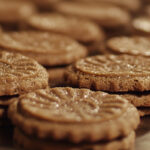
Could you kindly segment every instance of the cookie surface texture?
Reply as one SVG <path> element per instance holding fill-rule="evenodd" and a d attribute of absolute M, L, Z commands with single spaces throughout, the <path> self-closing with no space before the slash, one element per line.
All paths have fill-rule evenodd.
<path fill-rule="evenodd" d="M 85 57 L 87 53 L 87 49 L 83 46 L 74 40 L 68 37 L 61 35 L 52 33 L 28 31 L 23 31 L 25 32 L 16 32 L 2 33 L 0 37 L 0 47 L 5 49 L 8 51 L 21 53 L 24 55 L 28 56 L 37 60 L 40 64 L 48 66 L 62 65 L 69 64 L 77 60 L 77 59 Z"/>
<path fill-rule="evenodd" d="M 121 136 L 127 136 L 132 130 L 136 129 L 139 122 L 139 115 L 136 108 L 132 105 L 125 99 L 118 96 L 114 96 L 101 92 L 93 92 L 89 90 L 85 89 L 75 89 L 64 87 L 66 88 L 55 88 L 43 90 L 38 90 L 34 93 L 30 93 L 19 98 L 19 101 L 14 103 L 10 106 L 9 112 L 9 116 L 15 125 L 29 135 L 34 135 L 39 138 L 52 138 L 56 140 L 60 140 L 65 139 L 70 141 L 76 143 L 83 141 L 88 141 L 93 142 L 106 139 L 109 140 L 117 138 Z"/>
<path fill-rule="evenodd" d="M 0 53 L 0 96 L 9 95 L 13 95 L 20 94 L 32 91 L 38 89 L 42 88 L 46 88 L 48 85 L 48 75 L 45 69 L 35 61 L 34 60 L 19 54 L 10 53 L 2 51 Z"/>
<path fill-rule="evenodd" d="M 146 58 L 141 56 L 119 55 L 110 55 L 102 56 L 98 55 L 96 56 L 90 57 L 77 61 L 76 63 L 69 67 L 65 74 L 65 79 L 70 85 L 77 86 L 81 88 L 90 88 L 95 90 L 99 90 L 111 92 L 117 92 L 138 91 L 146 91 L 150 90 L 150 70 L 148 66 L 150 65 L 150 61 L 149 58 Z"/>
<path fill-rule="evenodd" d="M 145 56 L 149 57 L 150 55 L 150 38 L 148 37 L 137 36 L 133 37 L 115 37 L 109 40 L 108 39 L 107 46 L 108 48 L 115 53 L 120 54 L 138 55 Z"/>

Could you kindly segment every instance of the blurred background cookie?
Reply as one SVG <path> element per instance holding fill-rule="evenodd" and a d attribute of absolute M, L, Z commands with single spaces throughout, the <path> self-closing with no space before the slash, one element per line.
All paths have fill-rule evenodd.
<path fill-rule="evenodd" d="M 61 34 L 69 36 L 75 39 L 85 45 L 89 50 L 89 54 L 93 54 L 97 52 L 97 49 L 100 48 L 96 45 L 100 45 L 103 42 L 105 37 L 104 32 L 97 24 L 89 20 L 68 15 L 63 15 L 59 13 L 43 13 L 41 14 L 36 14 L 31 16 L 27 19 L 27 23 L 32 29 L 36 29 L 36 30 L 52 32 Z"/>
<path fill-rule="evenodd" d="M 136 36 L 130 37 L 125 36 L 121 37 L 115 37 L 108 40 L 106 46 L 107 44 L 107 50 L 108 48 L 110 52 L 116 54 L 123 54 L 136 55 L 134 56 L 138 55 L 141 56 L 150 57 L 150 37 Z"/>

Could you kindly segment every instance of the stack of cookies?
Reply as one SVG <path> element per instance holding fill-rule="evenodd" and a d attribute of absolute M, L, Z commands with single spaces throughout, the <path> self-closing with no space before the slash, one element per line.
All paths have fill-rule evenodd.
<path fill-rule="evenodd" d="M 3 32 L 0 37 L 0 48 L 4 49 L 7 51 L 16 53 L 20 53 L 29 57 L 33 58 L 48 69 L 50 76 L 49 75 L 50 86 L 55 86 L 64 84 L 63 76 L 64 74 L 65 67 L 70 64 L 77 60 L 86 56 L 88 52 L 87 51 L 86 47 L 85 47 L 77 42 L 73 39 L 67 36 L 54 33 L 41 32 L 31 31 L 22 31 L 16 32 L 13 31 L 9 32 Z"/>
<path fill-rule="evenodd" d="M 150 0 L 48 0 L 0 0 L 0 94 L 0 119 L 3 124 L 8 116 L 14 126 L 14 142 L 17 147 L 29 150 L 130 150 L 134 149 L 135 132 L 139 124 L 141 116 L 150 114 L 150 71 L 149 67 L 150 63 L 149 59 L 150 55 L 150 40 L 149 36 L 150 32 L 150 13 L 148 4 Z"/>
<path fill-rule="evenodd" d="M 94 92 L 87 89 L 76 89 L 64 87 L 60 88 L 55 88 L 47 89 L 43 90 L 39 90 L 20 96 L 18 101 L 14 102 L 9 109 L 9 116 L 15 125 L 14 140 L 17 145 L 29 150 L 61 150 L 59 149 L 66 150 L 76 149 L 83 150 L 91 149 L 106 150 L 118 150 L 122 149 L 127 150 L 134 148 L 134 143 L 135 135 L 134 131 L 139 123 L 139 115 L 136 108 L 125 99 L 119 96 L 107 94 L 102 92 Z"/>
<path fill-rule="evenodd" d="M 148 109 L 147 111 L 147 107 L 149 107 L 149 102 L 148 98 L 149 96 L 149 92 L 143 92 L 145 91 L 149 91 L 150 89 L 150 74 L 149 69 L 150 61 L 148 57 L 127 55 L 114 55 L 98 56 L 99 55 L 79 60 L 76 63 L 69 67 L 66 73 L 66 80 L 70 86 L 71 85 L 76 86 L 82 88 L 87 88 L 95 90 L 100 90 L 108 92 L 112 94 L 118 94 L 126 98 L 132 103 L 136 106 L 139 107 L 140 113 L 141 115 L 145 115 L 145 113 L 149 113 Z"/>
<path fill-rule="evenodd" d="M 7 115 L 7 109 L 9 105 L 15 101 L 16 101 L 16 98 L 21 94 L 27 93 L 38 89 L 42 89 L 47 87 L 48 85 L 48 75 L 45 69 L 35 61 L 29 58 L 19 54 L 10 53 L 2 51 L 0 53 L 0 100 L 0 119 L 2 124 L 6 121 Z"/>
<path fill-rule="evenodd" d="M 149 65 L 146 59 L 148 60 L 150 56 L 150 39 L 149 37 L 139 36 L 127 37 L 123 36 L 125 37 L 115 37 L 111 39 L 107 42 L 107 48 L 111 53 L 118 54 L 126 54 L 134 56 L 143 56 L 143 60 L 141 60 L 140 65 L 143 64 L 142 69 L 141 71 L 143 75 L 149 70 Z M 150 94 L 149 93 L 150 89 L 148 83 L 147 81 L 147 83 L 143 80 L 144 81 L 140 81 L 145 84 L 143 84 L 142 86 L 141 84 L 137 82 L 136 85 L 137 89 L 136 89 L 131 92 L 123 93 L 119 93 L 125 97 L 139 109 L 141 116 L 148 115 L 150 114 L 150 109 L 149 98 Z M 146 83 L 147 88 L 145 88 L 145 85 Z M 142 89 L 138 89 L 138 85 L 140 88 Z"/>

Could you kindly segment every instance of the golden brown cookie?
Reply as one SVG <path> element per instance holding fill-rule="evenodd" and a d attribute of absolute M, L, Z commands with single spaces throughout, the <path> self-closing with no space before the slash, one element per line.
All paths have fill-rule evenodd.
<path fill-rule="evenodd" d="M 150 18 L 148 17 L 137 17 L 139 18 L 135 18 L 132 23 L 133 31 L 134 29 L 134 34 L 146 35 L 150 35 Z"/>
<path fill-rule="evenodd" d="M 23 148 L 30 150 L 61 150 L 74 150 L 72 149 L 81 150 L 88 150 L 86 149 L 95 150 L 132 150 L 132 149 L 134 146 L 135 137 L 135 133 L 134 132 L 130 133 L 127 137 L 120 138 L 110 141 L 101 142 L 93 143 L 94 144 L 90 143 L 73 144 L 66 142 L 58 142 L 50 140 L 41 140 L 34 137 L 31 137 L 24 134 L 21 130 L 16 128 L 14 132 L 14 141 L 18 147 Z"/>
<path fill-rule="evenodd" d="M 64 79 L 64 75 L 66 68 L 67 67 L 62 67 L 58 68 L 53 68 L 47 69 L 49 76 L 49 83 L 51 87 L 64 86 L 66 85 L 64 84 L 66 84 Z"/>
<path fill-rule="evenodd" d="M 68 84 L 82 88 L 90 88 L 90 89 L 106 91 L 111 92 L 118 92 L 137 91 L 146 91 L 150 90 L 150 68 L 149 70 L 150 63 L 150 59 L 145 57 L 140 56 L 120 55 L 107 55 L 103 56 L 97 55 L 98 56 L 89 57 L 78 61 L 69 67 L 65 73 L 65 79 Z"/>
<path fill-rule="evenodd" d="M 14 95 L 29 92 L 38 89 L 46 88 L 48 85 L 48 75 L 45 69 L 35 61 L 34 60 L 19 54 L 10 53 L 2 51 L 0 53 L 0 96 L 10 95 Z"/>
<path fill-rule="evenodd" d="M 132 105 L 125 99 L 118 96 L 111 95 L 101 92 L 94 92 L 87 89 L 60 88 L 51 88 L 53 89 L 40 90 L 30 93 L 20 97 L 19 100 L 12 104 L 9 109 L 9 116 L 15 125 L 20 128 L 24 132 L 29 135 L 34 135 L 38 138 L 52 138 L 56 140 L 60 140 L 65 139 L 73 142 L 78 143 L 82 141 L 89 141 L 93 142 L 101 140 L 111 140 L 121 136 L 126 136 L 132 131 L 137 128 L 137 126 L 139 123 L 139 115 L 136 108 Z"/>
<path fill-rule="evenodd" d="M 104 27 L 112 28 L 116 28 L 116 27 L 128 25 L 130 21 L 130 16 L 128 12 L 114 5 L 101 3 L 100 4 L 94 3 L 90 3 L 72 2 L 67 1 L 65 2 L 61 2 L 55 5 L 54 4 L 54 9 L 59 12 L 62 13 L 70 15 L 74 15 L 80 17 L 84 17 L 90 19 L 94 21 L 100 25 Z"/>
<path fill-rule="evenodd" d="M 121 54 L 138 55 L 145 56 L 149 57 L 150 55 L 150 37 L 137 36 L 129 37 L 123 36 L 121 37 L 117 37 L 111 38 L 111 39 L 107 41 L 107 48 L 113 52 L 113 53 L 117 54 Z"/>
<path fill-rule="evenodd" d="M 102 2 L 116 5 L 123 8 L 128 10 L 132 12 L 134 12 L 138 11 L 141 6 L 141 1 L 139 0 L 73 0 L 75 1 L 79 1 L 94 3 L 92 2 L 101 3 Z"/>
<path fill-rule="evenodd" d="M 22 32 L 15 32 L 3 33 L 0 37 L 0 47 L 3 48 L 8 51 L 21 53 L 25 55 L 33 58 L 43 65 L 49 66 L 64 65 L 69 64 L 77 60 L 77 59 L 85 57 L 87 54 L 87 49 L 83 46 L 74 40 L 66 36 L 53 33 L 40 32 L 28 31 L 24 31 Z"/>
<path fill-rule="evenodd" d="M 101 28 L 94 23 L 90 21 L 85 19 L 72 16 L 68 16 L 57 13 L 44 13 L 40 14 L 35 14 L 28 18 L 27 23 L 33 28 L 38 30 L 54 32 L 54 33 L 58 33 L 62 34 L 67 35 L 81 42 L 85 43 L 99 41 L 103 41 L 104 39 L 104 34 Z"/>

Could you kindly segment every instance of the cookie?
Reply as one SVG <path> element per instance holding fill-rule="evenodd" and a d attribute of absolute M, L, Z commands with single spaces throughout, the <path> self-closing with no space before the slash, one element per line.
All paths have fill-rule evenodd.
<path fill-rule="evenodd" d="M 150 62 L 149 58 L 144 57 L 140 56 L 120 55 L 108 55 L 104 56 L 96 55 L 98 56 L 89 57 L 78 61 L 69 67 L 65 73 L 65 79 L 68 84 L 68 85 L 75 86 L 82 88 L 87 88 L 96 90 L 100 90 L 110 92 L 117 92 L 138 91 L 146 91 L 150 90 L 150 72 L 149 68 Z"/>
<path fill-rule="evenodd" d="M 35 61 L 34 60 L 19 54 L 11 53 L 3 51 L 1 51 L 0 54 L 0 96 L 21 94 L 32 91 L 38 89 L 46 88 L 48 85 L 48 75 L 45 69 Z"/>
<path fill-rule="evenodd" d="M 128 10 L 132 12 L 135 12 L 139 10 L 141 6 L 141 1 L 139 0 L 73 0 L 76 1 L 80 1 L 81 2 L 82 1 L 87 2 L 91 2 L 91 3 L 95 2 L 100 3 L 102 2 L 116 5 L 123 8 Z"/>
<path fill-rule="evenodd" d="M 59 12 L 64 14 L 73 15 L 80 17 L 82 17 L 90 19 L 94 21 L 100 25 L 104 27 L 111 28 L 116 28 L 120 26 L 124 26 L 128 24 L 129 24 L 130 20 L 130 16 L 128 12 L 114 5 L 102 3 L 96 4 L 98 3 L 89 3 L 73 2 L 69 2 L 65 1 L 67 2 L 61 2 L 55 5 L 54 4 L 54 9 Z"/>
<path fill-rule="evenodd" d="M 101 28 L 94 23 L 90 21 L 85 19 L 72 16 L 68 16 L 57 13 L 43 13 L 41 14 L 37 14 L 33 15 L 27 19 L 27 24 L 33 28 L 38 30 L 54 32 L 54 33 L 58 33 L 62 34 L 67 35 L 81 42 L 85 43 L 99 41 L 103 41 L 104 39 L 104 34 Z"/>
<path fill-rule="evenodd" d="M 37 14 L 33 15 L 27 19 L 27 23 L 29 26 L 30 27 L 37 30 L 45 31 L 57 33 L 69 36 L 75 39 L 84 45 L 88 48 L 89 54 L 95 54 L 99 47 L 97 47 L 97 45 L 103 43 L 105 36 L 103 31 L 98 25 L 93 22 L 86 19 L 76 17 L 68 15 L 64 15 L 57 13 L 43 13 L 41 14 Z"/>
<path fill-rule="evenodd" d="M 74 89 L 65 87 L 67 88 L 55 88 L 43 90 L 38 90 L 20 97 L 19 100 L 12 104 L 9 109 L 9 116 L 15 125 L 29 135 L 34 135 L 38 138 L 52 138 L 56 140 L 63 140 L 65 139 L 75 143 L 78 143 L 82 141 L 88 141 L 93 142 L 101 140 L 111 140 L 121 136 L 126 136 L 132 131 L 137 128 L 137 126 L 139 123 L 139 115 L 136 108 L 132 105 L 125 99 L 118 96 L 111 95 L 101 92 L 94 92 L 87 89 Z"/>
<path fill-rule="evenodd" d="M 14 138 L 15 144 L 21 148 L 23 147 L 24 148 L 30 150 L 36 149 L 37 150 L 70 150 L 74 149 L 81 150 L 88 150 L 86 149 L 95 150 L 130 150 L 134 147 L 135 133 L 133 132 L 126 137 L 121 138 L 111 141 L 103 142 L 99 142 L 91 144 L 89 143 L 73 144 L 65 142 L 58 142 L 50 140 L 49 141 L 37 139 L 38 138 L 31 137 L 26 135 L 19 129 L 15 129 L 14 134 Z"/>
<path fill-rule="evenodd" d="M 33 58 L 43 65 L 48 66 L 66 65 L 71 63 L 77 60 L 77 59 L 85 57 L 87 54 L 87 49 L 83 46 L 74 40 L 66 36 L 53 33 L 40 32 L 28 31 L 23 31 L 21 32 L 12 32 L 6 33 L 1 34 L 0 39 L 0 47 L 3 48 L 8 51 L 22 53 L 22 54 L 30 57 Z"/>
<path fill-rule="evenodd" d="M 133 31 L 134 29 L 134 34 L 145 35 L 150 35 L 150 18 L 148 17 L 137 17 L 139 18 L 135 18 L 132 23 Z"/>
<path fill-rule="evenodd" d="M 25 1 L 11 0 L 1 0 L 0 3 L 0 20 L 1 26 L 2 24 L 4 28 L 12 28 L 12 26 L 18 26 L 20 22 L 21 23 L 27 18 L 31 15 L 36 12 L 36 9 L 34 5 L 28 1 L 29 2 Z"/>
<path fill-rule="evenodd" d="M 150 55 L 150 38 L 148 37 L 139 36 L 129 37 L 124 36 L 120 37 L 116 37 L 112 38 L 111 39 L 107 41 L 107 48 L 111 50 L 113 53 L 117 54 L 121 54 L 138 55 L 145 56 L 149 57 Z"/>
<path fill-rule="evenodd" d="M 118 95 L 126 99 L 135 106 L 138 107 L 150 107 L 150 95 L 149 91 L 147 92 L 143 92 L 139 93 L 141 92 L 127 93 L 124 94 L 122 93 Z"/>
<path fill-rule="evenodd" d="M 47 69 L 49 76 L 49 82 L 51 87 L 64 86 L 65 86 L 64 74 L 66 69 L 66 67 L 59 67 L 61 68 L 57 67 L 59 68 L 53 68 Z"/>

